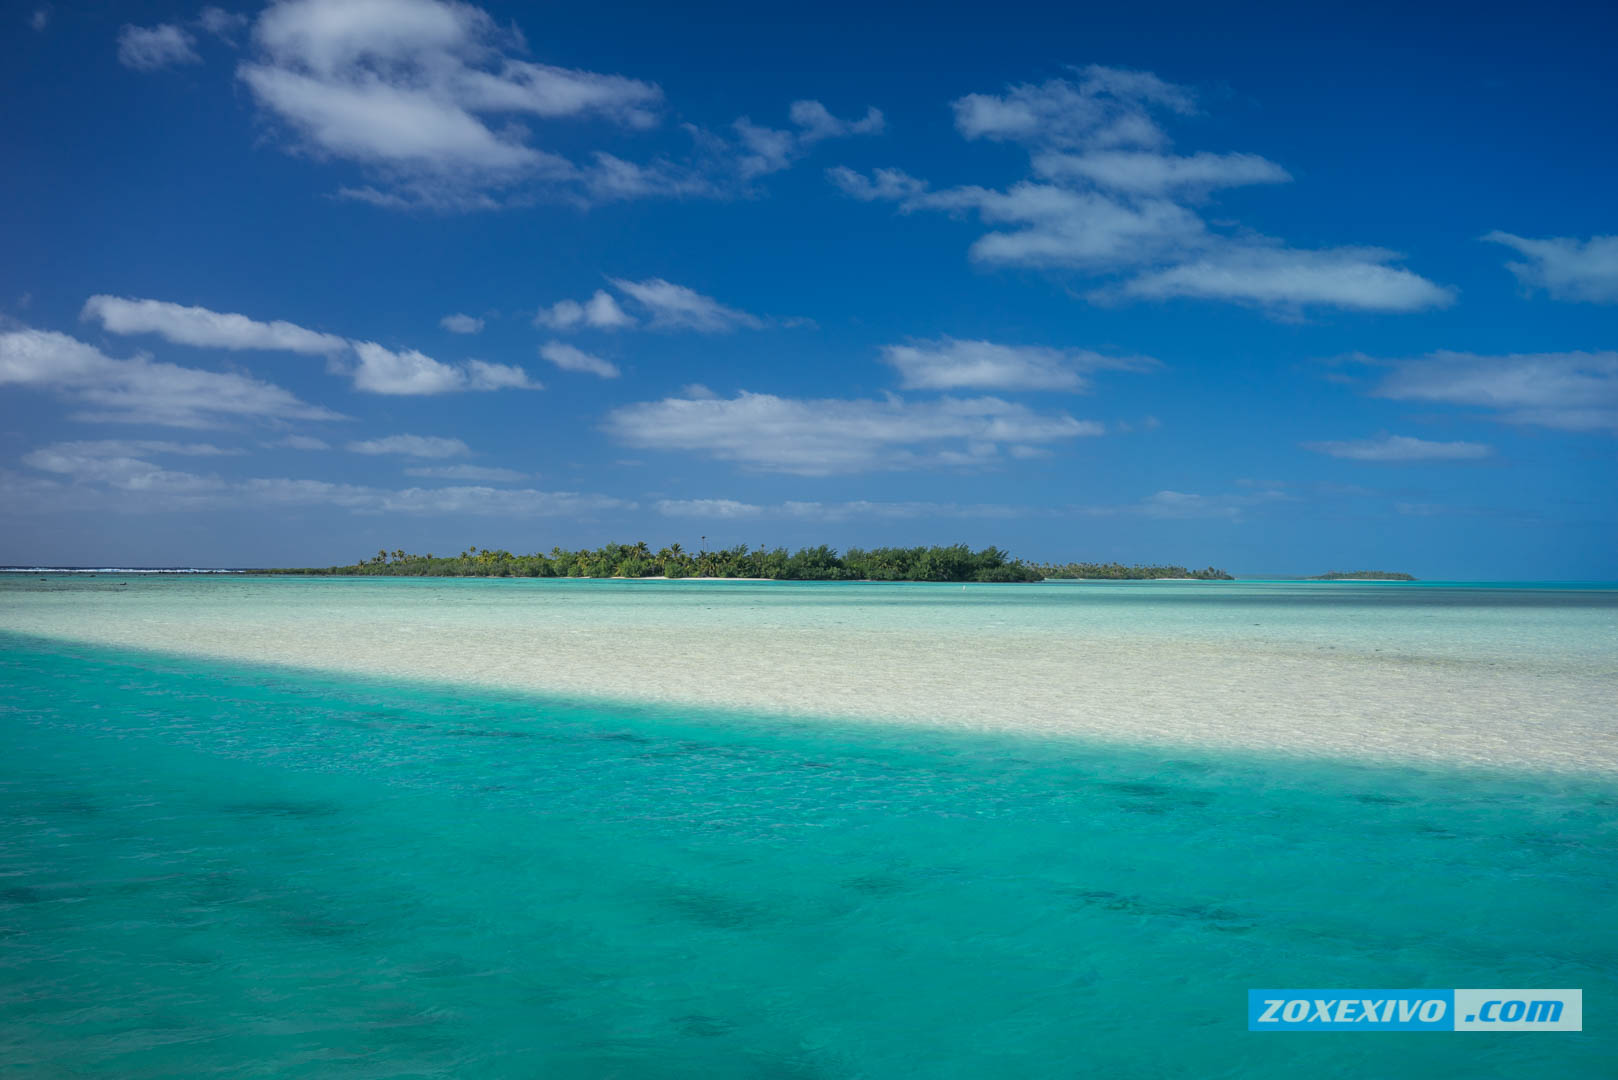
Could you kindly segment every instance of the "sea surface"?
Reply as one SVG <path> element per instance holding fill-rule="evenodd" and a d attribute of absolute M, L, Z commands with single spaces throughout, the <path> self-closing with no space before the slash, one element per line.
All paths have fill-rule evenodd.
<path fill-rule="evenodd" d="M 0 1074 L 32 1077 L 1122 1077 L 1612 1077 L 1618 1067 L 1618 769 L 1612 766 L 1618 591 L 1601 586 L 1137 583 L 998 587 L 273 579 L 20 575 L 0 583 Z M 1583 1033 L 1247 1033 L 1246 989 L 1256 987 L 1582 987 Z M 1051 662 L 1068 696 L 1105 695 L 1105 707 L 1017 719 L 1021 708 L 1061 699 L 1046 685 L 998 712 L 965 688 L 988 655 L 1030 680 Z M 866 686 L 870 708 L 849 709 L 837 679 Z M 746 688 L 773 668 L 790 693 Z M 1353 746 L 1312 729 L 1348 722 Z"/>

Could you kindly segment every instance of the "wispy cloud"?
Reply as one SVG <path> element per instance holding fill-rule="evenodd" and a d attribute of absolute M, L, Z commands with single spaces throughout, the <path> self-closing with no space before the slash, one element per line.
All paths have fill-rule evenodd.
<path fill-rule="evenodd" d="M 107 331 L 122 335 L 154 334 L 176 344 L 237 350 L 269 350 L 328 356 L 344 351 L 349 343 L 341 336 L 314 331 L 286 321 L 261 322 L 240 314 L 216 312 L 199 306 L 187 306 L 158 300 L 96 295 L 89 298 L 81 310 L 82 320 L 99 322 Z"/>
<path fill-rule="evenodd" d="M 1112 357 L 1089 350 L 1001 344 L 992 342 L 943 338 L 935 341 L 883 347 L 883 360 L 899 371 L 904 389 L 955 390 L 1048 390 L 1081 391 L 1089 389 L 1088 373 L 1102 370 L 1142 371 L 1158 366 L 1155 360 L 1145 357 Z"/>
<path fill-rule="evenodd" d="M 619 132 L 643 132 L 660 125 L 665 104 L 662 88 L 643 79 L 532 62 L 520 31 L 500 24 L 477 5 L 441 0 L 280 0 L 263 11 L 253 28 L 253 56 L 236 71 L 263 112 L 288 134 L 291 148 L 309 156 L 347 160 L 367 170 L 369 183 L 340 190 L 343 196 L 389 209 L 488 210 L 542 196 L 585 204 L 646 197 L 709 198 L 748 194 L 753 180 L 791 165 L 822 139 L 881 131 L 882 115 L 873 108 L 857 120 L 838 119 L 818 101 L 798 101 L 789 110 L 791 126 L 776 130 L 739 118 L 724 135 L 685 123 L 692 150 L 684 161 L 660 157 L 637 162 L 600 149 L 572 156 L 544 146 L 544 126 L 569 121 L 571 138 L 584 121 L 607 125 Z M 538 135 L 515 117 L 542 125 Z"/>
<path fill-rule="evenodd" d="M 418 477 L 495 484 L 506 484 L 519 482 L 527 478 L 527 474 L 510 468 L 456 464 L 458 465 L 414 467 L 404 469 L 406 475 Z"/>
<path fill-rule="evenodd" d="M 1375 396 L 1396 400 L 1443 403 L 1491 410 L 1506 422 L 1572 431 L 1618 430 L 1618 351 L 1496 355 L 1492 356 L 1441 350 L 1420 358 L 1383 361 L 1360 357 L 1363 362 L 1392 369 L 1371 392 Z"/>
<path fill-rule="evenodd" d="M 394 513 L 435 516 L 548 517 L 573 520 L 636 507 L 634 502 L 600 494 L 469 485 L 391 489 L 313 479 L 275 478 L 230 479 L 166 468 L 144 459 L 173 453 L 214 456 L 187 444 L 94 442 L 52 444 L 26 454 L 22 462 L 35 470 L 68 480 L 68 484 L 0 472 L 0 487 L 11 509 L 21 512 L 56 508 L 113 509 L 129 512 L 218 509 L 227 506 L 328 506 L 360 513 Z"/>
<path fill-rule="evenodd" d="M 176 344 L 237 350 L 263 350 L 325 355 L 329 371 L 350 376 L 357 390 L 386 395 L 427 395 L 454 392 L 544 388 L 520 367 L 473 359 L 453 364 L 441 362 L 415 349 L 393 350 L 374 342 L 352 340 L 282 321 L 262 322 L 243 315 L 155 300 L 96 295 L 87 300 L 80 318 L 99 322 L 109 332 L 121 334 L 154 334 Z"/>
<path fill-rule="evenodd" d="M 1267 504 L 1288 501 L 1293 498 L 1282 491 L 1272 489 L 1248 493 L 1208 495 L 1167 490 L 1159 491 L 1134 503 L 1078 507 L 1079 512 L 1095 516 L 1134 515 L 1160 519 L 1218 519 L 1232 521 L 1241 520 L 1247 512 Z"/>
<path fill-rule="evenodd" d="M 95 347 L 61 333 L 27 328 L 0 332 L 0 385 L 31 387 L 58 393 L 84 407 L 78 418 L 91 421 L 130 422 L 189 428 L 221 427 L 234 420 L 284 421 L 293 420 L 335 420 L 343 417 L 327 408 L 306 403 L 281 387 L 237 373 L 209 371 L 153 361 L 142 355 L 127 359 L 111 358 Z"/>
<path fill-rule="evenodd" d="M 773 519 L 823 521 L 859 519 L 880 520 L 943 518 L 975 519 L 1050 516 L 1050 510 L 997 504 L 964 504 L 921 501 L 879 501 L 859 500 L 832 502 L 790 500 L 771 504 L 757 504 L 718 498 L 704 499 L 660 500 L 653 505 L 659 514 L 670 517 L 721 520 Z"/>
<path fill-rule="evenodd" d="M 1462 441 L 1441 442 L 1388 434 L 1382 434 L 1371 439 L 1307 442 L 1300 444 L 1306 449 L 1343 459 L 1372 462 L 1389 463 L 1478 460 L 1490 456 L 1492 449 L 1486 444 Z"/>
<path fill-rule="evenodd" d="M 201 63 L 201 57 L 194 51 L 195 38 L 185 29 L 173 24 L 161 24 L 151 27 L 123 26 L 118 37 L 118 59 L 124 66 L 141 71 L 153 71 L 175 65 Z"/>
<path fill-rule="evenodd" d="M 486 327 L 484 318 L 475 317 L 460 313 L 446 315 L 440 319 L 440 326 L 449 332 L 466 335 L 474 335 L 479 333 Z"/>
<path fill-rule="evenodd" d="M 540 347 L 540 355 L 561 370 L 592 374 L 604 379 L 614 379 L 619 377 L 621 373 L 617 366 L 599 357 L 564 343 L 552 342 Z"/>
<path fill-rule="evenodd" d="M 990 228 L 971 245 L 970 257 L 988 265 L 1068 268 L 1109 281 L 1088 293 L 1092 300 L 1195 298 L 1248 304 L 1288 316 L 1316 306 L 1375 311 L 1410 311 L 1448 304 L 1454 292 L 1397 265 L 1397 253 L 1363 245 L 1299 250 L 1274 240 L 1227 228 L 1215 229 L 1194 206 L 1219 188 L 1290 182 L 1286 169 L 1252 153 L 1173 155 L 1157 115 L 1191 116 L 1198 111 L 1193 93 L 1149 73 L 1091 66 L 1070 78 L 1009 87 L 1003 94 L 971 94 L 954 102 L 956 128 L 965 139 L 1013 142 L 1029 151 L 1031 177 L 1003 189 L 969 185 L 939 189 L 898 169 L 880 169 L 868 176 L 840 166 L 828 171 L 830 180 L 853 199 L 895 202 L 901 212 L 931 211 L 975 215 Z"/>
<path fill-rule="evenodd" d="M 1508 268 L 1526 288 L 1546 290 L 1554 299 L 1600 303 L 1618 303 L 1618 236 L 1593 236 L 1584 241 L 1566 237 L 1535 239 L 1525 238 L 1496 230 L 1484 237 L 1485 241 L 1506 245 L 1524 256 L 1524 261 L 1507 263 Z"/>
<path fill-rule="evenodd" d="M 743 392 L 734 398 L 678 397 L 620 407 L 608 415 L 605 430 L 622 441 L 640 447 L 691 452 L 768 471 L 813 475 L 930 467 L 986 466 L 1000 460 L 1002 447 L 1035 445 L 1103 434 L 1102 425 L 1060 413 L 1042 413 L 992 397 L 914 402 L 891 396 L 885 399 L 798 399 Z"/>
<path fill-rule="evenodd" d="M 396 455 L 420 458 L 439 459 L 470 455 L 471 451 L 465 442 L 457 438 L 401 434 L 366 440 L 350 442 L 347 446 L 348 451 L 369 455 Z"/>
<path fill-rule="evenodd" d="M 639 317 L 626 311 L 615 296 L 605 290 L 598 290 L 586 301 L 563 300 L 539 311 L 534 325 L 562 331 L 584 329 L 614 330 L 637 326 L 655 330 L 724 333 L 740 328 L 759 329 L 771 324 L 771 320 L 726 305 L 689 287 L 658 278 L 636 281 L 624 278 L 609 278 L 609 284 L 626 298 Z M 802 320 L 784 320 L 785 325 L 796 325 Z"/>

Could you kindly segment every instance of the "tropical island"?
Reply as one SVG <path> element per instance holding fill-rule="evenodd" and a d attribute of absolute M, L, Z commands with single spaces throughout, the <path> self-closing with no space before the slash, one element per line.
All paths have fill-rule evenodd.
<path fill-rule="evenodd" d="M 381 550 L 367 560 L 346 566 L 262 569 L 253 572 L 283 575 L 673 579 L 712 578 L 817 581 L 885 581 L 1014 583 L 1059 579 L 1147 580 L 1161 578 L 1233 580 L 1229 574 L 1211 567 L 1195 571 L 1179 566 L 1130 566 L 1092 563 L 1038 564 L 1024 562 L 993 546 L 975 552 L 965 545 L 918 547 L 851 548 L 842 553 L 826 545 L 798 549 L 738 546 L 690 553 L 676 543 L 653 552 L 645 542 L 575 550 L 553 547 L 549 553 L 518 555 L 506 550 L 471 547 L 452 557 Z"/>
<path fill-rule="evenodd" d="M 1414 581 L 1419 580 L 1408 573 L 1366 570 L 1362 571 L 1344 572 L 1336 571 L 1317 575 L 1305 580 L 1335 581 L 1354 580 L 1381 581 Z"/>

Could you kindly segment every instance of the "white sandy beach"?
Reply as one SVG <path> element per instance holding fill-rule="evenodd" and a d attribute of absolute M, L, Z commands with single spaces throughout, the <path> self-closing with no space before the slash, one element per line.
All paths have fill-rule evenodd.
<path fill-rule="evenodd" d="M 1565 613 L 1535 607 L 1426 610 L 1368 606 L 1288 608 L 1227 601 L 1248 593 L 1208 593 L 1205 583 L 1109 586 L 802 586 L 235 578 L 79 580 L 5 590 L 0 629 L 58 639 L 320 670 L 590 698 L 728 707 L 750 711 L 1086 737 L 1169 746 L 1237 747 L 1346 757 L 1618 773 L 1618 651 L 1609 608 Z"/>

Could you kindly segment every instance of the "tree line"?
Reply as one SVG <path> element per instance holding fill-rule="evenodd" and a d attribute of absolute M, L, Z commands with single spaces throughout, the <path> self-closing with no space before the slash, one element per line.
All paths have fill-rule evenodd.
<path fill-rule="evenodd" d="M 318 575 L 568 578 L 757 578 L 770 580 L 972 582 L 1032 582 L 1052 578 L 1142 579 L 1160 577 L 1231 578 L 1220 570 L 1189 571 L 1185 567 L 1074 563 L 1045 565 L 1024 562 L 993 546 L 975 552 L 965 544 L 923 547 L 851 548 L 841 553 L 826 545 L 797 549 L 737 546 L 689 553 L 676 543 L 653 552 L 645 542 L 572 550 L 553 547 L 550 552 L 521 555 L 504 550 L 470 547 L 457 555 L 413 554 L 400 549 L 380 551 L 363 561 L 342 567 L 269 569 L 264 573 Z"/>

